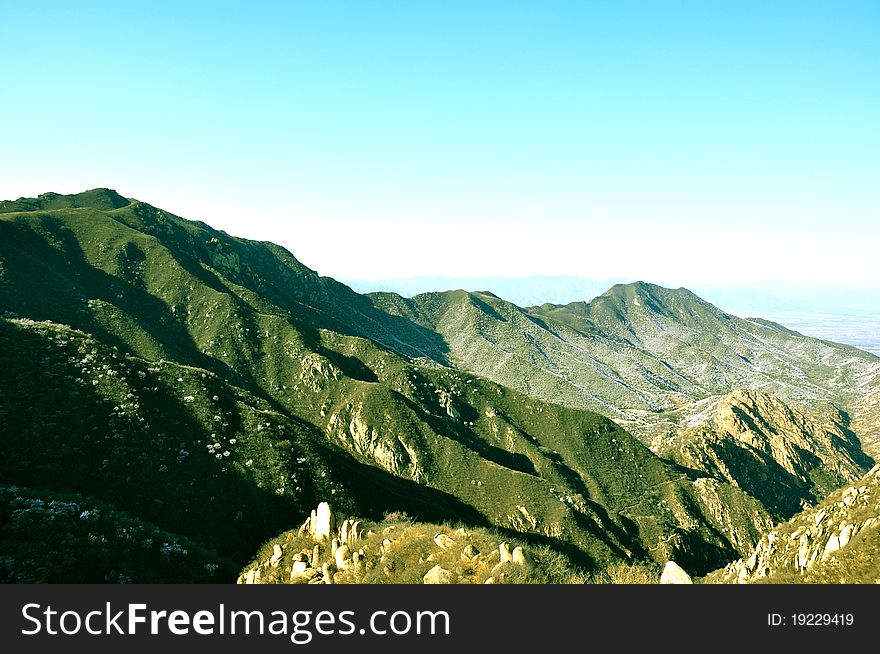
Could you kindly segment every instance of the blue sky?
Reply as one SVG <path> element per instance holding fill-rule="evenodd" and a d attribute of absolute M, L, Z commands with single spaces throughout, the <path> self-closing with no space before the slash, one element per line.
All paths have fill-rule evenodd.
<path fill-rule="evenodd" d="M 236 234 L 279 242 L 322 274 L 363 278 L 417 275 L 502 275 L 565 274 L 599 278 L 641 278 L 668 284 L 746 283 L 769 279 L 879 287 L 880 269 L 874 261 L 880 234 L 880 2 L 634 2 L 396 2 L 317 2 L 4 3 L 0 11 L 0 125 L 4 154 L 0 161 L 0 198 L 107 187 Z"/>

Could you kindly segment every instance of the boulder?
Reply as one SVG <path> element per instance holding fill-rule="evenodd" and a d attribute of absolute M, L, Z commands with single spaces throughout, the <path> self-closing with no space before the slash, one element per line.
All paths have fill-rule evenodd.
<path fill-rule="evenodd" d="M 668 561 L 665 566 L 660 579 L 660 584 L 693 584 L 691 577 L 678 565 L 672 561 Z"/>
<path fill-rule="evenodd" d="M 513 550 L 511 557 L 512 563 L 530 569 L 534 566 L 534 561 L 530 556 L 526 554 L 520 545 Z"/>
<path fill-rule="evenodd" d="M 509 543 L 505 542 L 502 542 L 499 547 L 500 559 L 499 564 L 503 564 L 512 561 L 512 556 Z"/>
<path fill-rule="evenodd" d="M 438 565 L 436 565 L 423 576 L 423 584 L 452 584 L 455 578 L 454 574 Z"/>
<path fill-rule="evenodd" d="M 474 545 L 470 544 L 464 548 L 462 552 L 461 557 L 463 561 L 470 561 L 475 559 L 479 556 L 480 552 Z"/>
<path fill-rule="evenodd" d="M 273 544 L 273 553 L 270 559 L 270 563 L 273 567 L 277 567 L 279 565 L 283 555 L 282 547 L 278 544 Z"/>
<path fill-rule="evenodd" d="M 452 548 L 456 544 L 455 540 L 445 534 L 437 533 L 433 539 L 434 543 L 439 547 L 444 550 Z"/>
<path fill-rule="evenodd" d="M 329 563 L 325 563 L 322 567 L 322 579 L 324 584 L 333 584 L 334 580 L 331 568 Z"/>
<path fill-rule="evenodd" d="M 305 562 L 295 562 L 292 567 L 290 578 L 290 583 L 297 584 L 310 583 L 312 580 L 321 576 L 321 571 L 311 567 Z"/>
<path fill-rule="evenodd" d="M 336 520 L 333 512 L 327 502 L 321 502 L 318 506 L 315 515 L 314 523 L 312 526 L 312 535 L 317 542 L 323 542 L 329 540 L 336 532 Z"/>
<path fill-rule="evenodd" d="M 340 570 L 347 570 L 351 564 L 352 558 L 350 549 L 348 545 L 344 544 L 337 548 L 334 555 L 337 568 Z"/>
<path fill-rule="evenodd" d="M 307 570 L 311 569 L 308 563 L 302 561 L 298 561 L 293 563 L 292 568 L 292 574 L 300 575 L 306 573 Z"/>

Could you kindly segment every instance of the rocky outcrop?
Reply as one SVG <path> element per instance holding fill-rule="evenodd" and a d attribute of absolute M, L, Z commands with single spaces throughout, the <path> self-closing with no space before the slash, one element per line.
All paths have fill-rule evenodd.
<path fill-rule="evenodd" d="M 657 447 L 659 452 L 683 465 L 706 473 L 717 479 L 734 484 L 762 502 L 778 518 L 788 518 L 807 506 L 814 504 L 844 484 L 859 479 L 874 463 L 861 449 L 859 440 L 850 427 L 848 416 L 830 405 L 810 410 L 787 404 L 774 395 L 752 390 L 741 389 L 717 399 L 715 405 L 701 406 L 701 412 L 688 420 L 693 425 Z"/>
<path fill-rule="evenodd" d="M 338 518 L 328 503 L 322 502 L 297 531 L 287 532 L 265 546 L 262 556 L 243 570 L 238 579 L 239 584 L 277 584 L 415 583 L 436 584 L 465 583 L 537 583 L 540 578 L 553 583 L 560 583 L 542 569 L 544 558 L 533 556 L 526 546 L 498 541 L 495 535 L 482 530 L 413 523 L 406 520 L 370 524 L 366 532 L 360 520 Z M 554 557 L 552 567 L 555 574 L 560 571 L 560 560 Z M 583 584 L 583 577 L 572 574 L 570 578 Z M 486 548 L 484 553 L 474 542 Z"/>
<path fill-rule="evenodd" d="M 271 577 L 263 573 L 270 569 L 289 568 L 289 578 L 283 580 L 293 584 L 310 583 L 336 583 L 336 574 L 360 575 L 363 571 L 366 554 L 365 549 L 356 547 L 363 535 L 360 521 L 344 519 L 337 530 L 338 519 L 328 502 L 321 502 L 298 530 L 297 535 L 308 539 L 314 544 L 291 555 L 289 565 L 285 567 L 285 546 L 280 543 L 273 544 L 271 557 L 265 561 L 248 569 L 239 576 L 238 584 L 270 583 L 262 581 Z M 279 580 L 278 575 L 272 575 L 272 579 Z"/>
<path fill-rule="evenodd" d="M 313 510 L 310 517 L 306 519 L 299 531 L 300 534 L 308 534 L 318 543 L 325 542 L 330 539 L 336 530 L 336 520 L 335 515 L 327 502 L 322 502 L 318 505 L 317 510 Z"/>
<path fill-rule="evenodd" d="M 876 460 L 880 460 L 880 389 L 855 404 L 850 408 L 849 412 L 852 418 L 851 428 L 859 437 L 863 450 Z"/>
<path fill-rule="evenodd" d="M 880 534 L 880 466 L 875 466 L 870 472 L 857 482 L 833 494 L 819 506 L 805 511 L 768 532 L 755 547 L 750 556 L 736 561 L 707 577 L 707 581 L 722 583 L 750 583 L 761 580 L 808 581 L 820 577 L 823 570 L 848 557 L 858 555 L 860 549 L 867 553 L 863 558 L 874 559 L 874 551 L 868 548 L 876 547 Z M 834 580 L 852 583 L 866 580 L 854 577 L 857 573 L 853 566 L 839 565 L 840 573 Z"/>
<path fill-rule="evenodd" d="M 337 412 L 330 415 L 327 422 L 327 431 L 354 452 L 373 461 L 382 468 L 396 475 L 404 476 L 420 482 L 424 476 L 421 460 L 425 454 L 417 451 L 407 439 L 398 436 L 399 426 L 385 416 L 378 419 L 369 416 L 368 408 L 361 401 L 347 404 Z"/>

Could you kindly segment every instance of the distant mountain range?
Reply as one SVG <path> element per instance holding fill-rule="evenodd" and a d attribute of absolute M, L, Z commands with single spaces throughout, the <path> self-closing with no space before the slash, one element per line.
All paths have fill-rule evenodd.
<path fill-rule="evenodd" d="M 408 297 L 419 294 L 457 289 L 475 292 L 488 291 L 524 308 L 548 303 L 563 304 L 580 301 L 590 301 L 613 285 L 631 283 L 634 279 L 612 278 L 594 279 L 560 275 L 534 275 L 522 277 L 457 276 L 420 276 L 374 279 L 339 278 L 359 293 L 391 292 Z M 767 282 L 744 286 L 702 284 L 696 279 L 689 288 L 707 300 L 727 311 L 743 315 L 762 315 L 766 313 L 833 313 L 880 314 L 880 289 L 869 289 L 832 286 L 801 285 L 781 282 Z"/>
<path fill-rule="evenodd" d="M 8 581 L 230 581 L 268 538 L 301 523 L 320 501 L 331 501 L 336 512 L 390 529 L 402 512 L 421 522 L 457 523 L 495 544 L 507 534 L 528 548 L 564 557 L 567 577 L 674 560 L 698 576 L 747 556 L 771 526 L 866 473 L 875 454 L 880 358 L 852 347 L 813 339 L 762 319 L 746 320 L 722 311 L 689 291 L 641 283 L 614 285 L 591 301 L 522 307 L 489 293 L 449 291 L 405 297 L 390 293 L 360 294 L 332 279 L 319 276 L 277 245 L 240 239 L 103 188 L 68 196 L 52 194 L 0 203 L 0 441 L 0 579 Z M 429 559 L 413 561 L 409 573 L 420 579 L 433 564 Z M 49 538 L 55 560 L 39 558 Z"/>
<path fill-rule="evenodd" d="M 808 286 L 770 282 L 750 287 L 706 285 L 695 282 L 690 289 L 722 309 L 740 317 L 758 316 L 773 320 L 808 335 L 853 345 L 880 355 L 880 289 L 864 289 L 824 286 Z M 489 292 L 521 307 L 589 301 L 600 295 L 613 285 L 636 281 L 619 279 L 595 280 L 569 276 L 487 277 L 423 277 L 391 278 L 372 280 L 343 279 L 349 286 L 360 293 L 391 292 L 408 297 L 424 293 L 458 289 L 474 292 Z"/>
<path fill-rule="evenodd" d="M 615 286 L 592 301 L 524 309 L 490 294 L 455 291 L 417 295 L 410 299 L 379 293 L 370 295 L 377 307 L 440 334 L 448 345 L 450 360 L 462 367 L 534 397 L 605 414 L 646 440 L 674 431 L 682 423 L 690 403 L 742 387 L 778 394 L 782 399 L 811 405 L 825 400 L 846 406 L 878 383 L 878 358 L 855 348 L 812 339 L 767 321 L 742 319 L 722 311 L 685 289 L 674 290 L 640 282 Z"/>

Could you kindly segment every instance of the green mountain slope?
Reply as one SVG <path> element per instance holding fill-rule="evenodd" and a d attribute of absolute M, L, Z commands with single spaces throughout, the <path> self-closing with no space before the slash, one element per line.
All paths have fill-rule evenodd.
<path fill-rule="evenodd" d="M 77 196 L 47 196 L 0 206 L 0 367 L 0 439 L 8 455 L 0 464 L 0 481 L 55 492 L 83 494 L 243 564 L 263 540 L 305 517 L 318 500 L 330 499 L 345 513 L 378 521 L 387 511 L 404 511 L 420 519 L 513 530 L 536 543 L 567 552 L 592 570 L 620 561 L 675 558 L 696 573 L 705 572 L 747 551 L 772 520 L 762 504 L 728 483 L 663 460 L 610 420 L 585 410 L 543 402 L 449 366 L 449 345 L 419 317 L 388 313 L 374 301 L 312 272 L 279 246 L 242 240 L 100 188 Z"/>
<path fill-rule="evenodd" d="M 675 433 L 692 403 L 741 388 L 758 390 L 809 406 L 830 402 L 843 409 L 849 409 L 880 385 L 880 358 L 851 347 L 810 338 L 765 321 L 741 319 L 723 312 L 684 289 L 672 290 L 641 282 L 616 286 L 588 303 L 520 308 L 490 294 L 458 291 L 425 294 L 406 299 L 385 293 L 370 295 L 377 306 L 441 333 L 448 344 L 450 359 L 460 366 L 537 398 L 597 411 L 616 420 L 649 443 L 655 436 Z"/>

